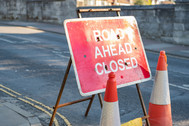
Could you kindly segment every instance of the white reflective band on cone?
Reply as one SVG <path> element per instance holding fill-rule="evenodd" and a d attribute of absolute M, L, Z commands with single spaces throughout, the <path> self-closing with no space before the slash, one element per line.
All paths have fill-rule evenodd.
<path fill-rule="evenodd" d="M 168 72 L 166 71 L 158 71 L 157 69 L 155 78 L 154 83 L 154 84 L 150 100 L 150 103 L 161 105 L 165 105 L 170 104 L 170 96 L 169 89 L 168 76 Z"/>
<path fill-rule="evenodd" d="M 100 126 L 121 126 L 120 118 L 119 109 L 118 101 L 116 102 L 108 102 L 104 101 L 102 112 L 101 117 Z"/>

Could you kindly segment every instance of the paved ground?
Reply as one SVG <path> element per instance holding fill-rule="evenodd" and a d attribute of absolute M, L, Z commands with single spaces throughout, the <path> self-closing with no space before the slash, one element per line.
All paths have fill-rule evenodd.
<path fill-rule="evenodd" d="M 12 125 L 19 126 L 40 126 L 41 124 L 38 118 L 28 111 L 21 108 L 20 108 L 14 104 L 14 100 L 16 99 L 12 98 L 14 99 L 1 99 L 0 104 L 0 112 L 1 110 L 0 116 L 0 120 L 2 120 L 1 124 L 4 126 L 14 126 Z M 143 39 L 145 49 L 149 51 L 155 52 L 159 52 L 161 50 L 166 50 L 166 52 L 168 55 L 180 57 L 185 58 L 189 58 L 189 46 L 179 45 L 172 44 L 168 43 L 162 43 L 158 41 L 149 40 Z M 62 26 L 58 25 L 49 24 L 45 23 L 25 22 L 8 22 L 0 21 L 0 26 L 9 25 L 19 26 L 23 26 L 28 28 L 44 30 L 44 31 L 48 31 L 60 34 L 64 34 L 64 30 Z M 0 90 L 3 90 L 2 86 L 1 88 L 0 86 Z M 0 38 L 0 39 L 4 39 L 2 38 Z"/>

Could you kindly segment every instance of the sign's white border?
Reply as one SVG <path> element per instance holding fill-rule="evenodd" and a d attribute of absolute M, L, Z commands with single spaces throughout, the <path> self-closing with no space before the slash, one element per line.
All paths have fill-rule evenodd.
<path fill-rule="evenodd" d="M 65 31 L 68 44 L 71 56 L 72 61 L 75 74 L 78 87 L 79 91 L 82 96 L 86 96 L 95 94 L 100 93 L 105 91 L 105 89 L 102 89 L 86 93 L 83 93 L 81 89 L 80 83 L 77 71 L 75 63 L 75 61 L 72 51 L 73 53 L 69 37 L 69 35 L 66 24 L 69 22 L 83 21 L 94 20 L 105 20 L 118 19 L 133 18 L 135 20 L 137 27 L 138 32 L 139 34 L 140 40 L 142 43 L 141 43 L 145 56 L 145 57 L 147 64 L 150 74 L 150 77 L 145 79 L 143 79 L 136 81 L 130 82 L 125 84 L 121 84 L 116 87 L 119 88 L 132 85 L 135 84 L 141 83 L 147 81 L 151 79 L 151 72 L 148 62 L 144 48 L 143 44 L 140 33 L 139 31 L 137 22 L 134 16 L 122 16 L 120 17 L 101 17 L 95 18 L 97 17 L 93 18 L 82 18 L 70 19 L 66 19 L 64 22 L 64 27 Z"/>

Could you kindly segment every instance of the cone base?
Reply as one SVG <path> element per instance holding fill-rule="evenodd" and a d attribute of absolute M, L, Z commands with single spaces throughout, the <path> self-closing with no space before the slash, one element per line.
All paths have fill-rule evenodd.
<path fill-rule="evenodd" d="M 172 126 L 172 121 L 171 110 L 171 106 L 170 104 L 166 105 L 158 105 L 150 103 L 149 104 L 149 114 L 150 118 L 149 116 L 150 125 L 153 126 Z"/>
<path fill-rule="evenodd" d="M 118 100 L 117 102 L 108 102 L 104 101 L 103 106 L 101 117 L 100 126 L 120 126 L 121 124 L 119 110 Z"/>

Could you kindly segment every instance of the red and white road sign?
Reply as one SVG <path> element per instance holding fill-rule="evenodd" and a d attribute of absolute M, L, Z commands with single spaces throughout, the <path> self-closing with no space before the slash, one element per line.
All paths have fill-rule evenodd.
<path fill-rule="evenodd" d="M 71 56 L 76 78 L 80 93 L 83 96 L 90 95 L 98 93 L 105 91 L 106 84 L 108 79 L 108 73 L 115 72 L 117 84 L 118 88 L 121 87 L 143 82 L 151 79 L 151 72 L 149 68 L 146 56 L 143 45 L 135 18 L 131 16 L 125 17 L 91 18 L 73 19 L 69 19 L 64 22 L 65 29 Z"/>

